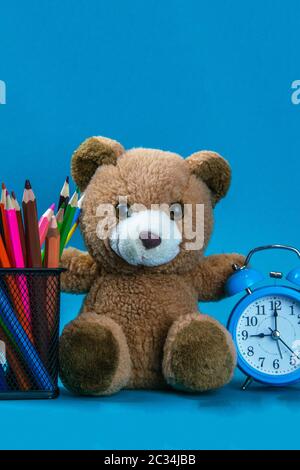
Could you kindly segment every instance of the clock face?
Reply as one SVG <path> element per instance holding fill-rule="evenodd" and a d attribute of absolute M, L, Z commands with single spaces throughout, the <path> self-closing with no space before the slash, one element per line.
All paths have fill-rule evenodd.
<path fill-rule="evenodd" d="M 300 302 L 291 297 L 283 295 L 269 295 L 257 298 L 244 309 L 237 322 L 234 334 L 237 347 L 240 354 L 249 367 L 263 374 L 276 377 L 292 373 L 300 367 Z"/>

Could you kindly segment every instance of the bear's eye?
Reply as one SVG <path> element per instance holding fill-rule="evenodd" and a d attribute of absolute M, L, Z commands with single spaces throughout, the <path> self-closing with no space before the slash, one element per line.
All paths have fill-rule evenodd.
<path fill-rule="evenodd" d="M 184 215 L 184 205 L 181 203 L 178 202 L 176 203 L 171 204 L 169 209 L 170 211 L 170 219 L 173 220 L 179 220 L 183 219 Z"/>
<path fill-rule="evenodd" d="M 116 211 L 116 215 L 119 220 L 125 219 L 128 217 L 130 217 L 130 206 L 129 206 L 126 204 L 122 203 L 118 203 L 115 207 Z"/>

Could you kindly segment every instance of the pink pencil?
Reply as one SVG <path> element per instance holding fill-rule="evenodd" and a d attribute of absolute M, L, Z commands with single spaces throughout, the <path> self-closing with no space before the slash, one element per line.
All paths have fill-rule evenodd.
<path fill-rule="evenodd" d="M 50 223 L 51 219 L 54 214 L 55 206 L 55 204 L 52 204 L 49 209 L 47 209 L 43 215 L 41 217 L 39 221 L 39 230 L 40 242 L 41 248 L 44 243 L 46 238 Z"/>
<path fill-rule="evenodd" d="M 11 244 L 12 254 L 13 267 L 20 268 L 25 268 L 25 260 L 24 260 L 20 236 L 19 231 L 19 227 L 17 217 L 16 210 L 13 206 L 10 195 L 7 195 L 6 206 L 6 217 Z M 27 329 L 30 337 L 32 337 L 31 332 L 31 321 L 30 304 L 29 295 L 26 276 L 20 275 L 17 280 L 18 287 L 19 287 L 23 305 L 27 321 L 26 329 Z"/>
<path fill-rule="evenodd" d="M 17 268 L 24 268 L 25 266 L 23 255 L 22 247 L 20 238 L 17 217 L 16 210 L 13 206 L 10 195 L 7 195 L 6 206 L 6 215 L 7 221 L 10 237 L 12 248 L 13 265 Z"/>

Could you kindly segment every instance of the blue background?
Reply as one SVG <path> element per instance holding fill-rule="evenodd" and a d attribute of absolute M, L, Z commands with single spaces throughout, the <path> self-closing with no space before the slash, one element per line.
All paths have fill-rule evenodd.
<path fill-rule="evenodd" d="M 134 146 L 154 147 L 176 151 L 184 156 L 204 148 L 216 150 L 229 159 L 234 174 L 230 194 L 216 209 L 216 228 L 208 253 L 236 251 L 244 253 L 256 245 L 278 242 L 300 245 L 299 185 L 300 155 L 299 131 L 300 107 L 291 103 L 291 83 L 299 78 L 300 3 L 296 0 L 252 0 L 242 2 L 230 0 L 146 0 L 64 0 L 22 1 L 11 0 L 0 4 L 0 78 L 7 84 L 7 105 L 0 105 L 0 136 L 1 178 L 21 196 L 24 179 L 29 177 L 37 194 L 40 212 L 56 199 L 64 178 L 69 172 L 70 156 L 79 143 L 88 136 L 99 134 L 116 138 L 127 148 Z M 244 395 L 238 390 L 241 378 L 238 372 L 235 381 L 223 390 L 199 396 L 152 392 L 122 392 L 114 397 L 102 399 L 77 399 L 64 392 L 56 402 L 0 402 L 0 448 L 7 448 L 295 448 L 299 448 L 300 394 L 299 386 L 281 391 L 254 387 Z M 271 254 L 257 256 L 257 265 L 264 269 L 287 269 L 297 263 L 296 257 Z M 203 305 L 202 309 L 225 322 L 236 300 L 228 299 L 217 304 Z M 62 296 L 62 322 L 67 322 L 78 313 L 81 297 Z M 74 243 L 80 246 L 82 241 L 77 233 Z"/>

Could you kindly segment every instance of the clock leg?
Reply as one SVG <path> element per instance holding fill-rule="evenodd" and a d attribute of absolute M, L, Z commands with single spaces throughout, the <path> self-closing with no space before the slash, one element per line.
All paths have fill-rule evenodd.
<path fill-rule="evenodd" d="M 241 388 L 243 391 L 247 391 L 245 390 L 250 386 L 253 381 L 253 378 L 249 376 L 247 376 L 247 377 Z"/>

